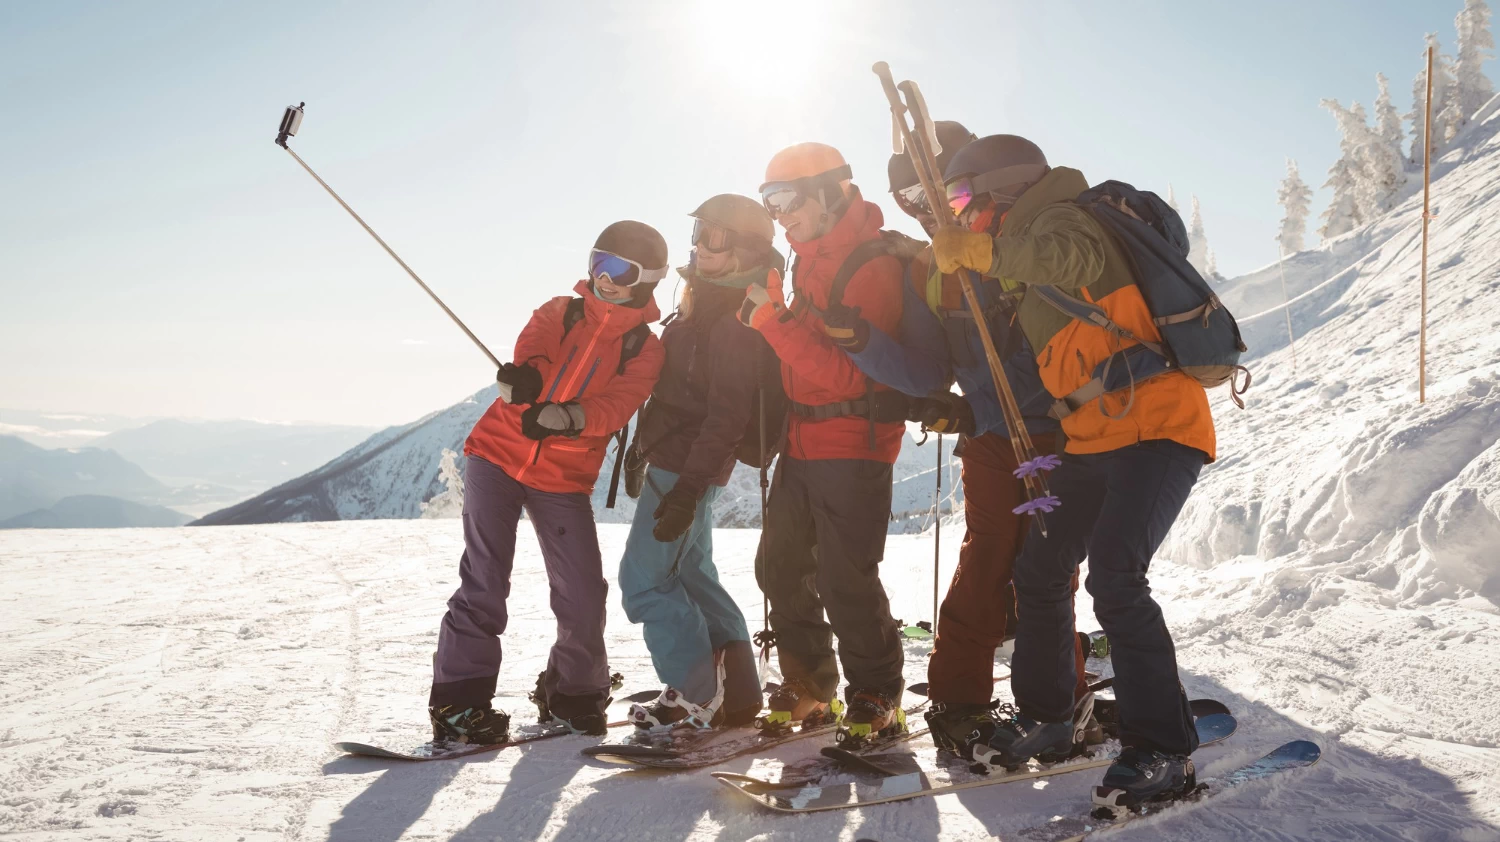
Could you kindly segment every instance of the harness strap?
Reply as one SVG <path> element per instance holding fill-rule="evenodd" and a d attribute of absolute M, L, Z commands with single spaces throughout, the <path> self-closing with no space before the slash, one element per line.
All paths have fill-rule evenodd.
<path fill-rule="evenodd" d="M 1183 323 L 1201 319 L 1203 328 L 1207 328 L 1211 314 L 1216 309 L 1224 309 L 1216 295 L 1211 295 L 1199 307 L 1177 314 L 1155 318 L 1153 322 L 1159 326 L 1165 326 Z"/>

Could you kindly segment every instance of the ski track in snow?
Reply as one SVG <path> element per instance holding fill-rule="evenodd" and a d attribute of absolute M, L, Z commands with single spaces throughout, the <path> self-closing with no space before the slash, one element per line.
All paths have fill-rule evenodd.
<path fill-rule="evenodd" d="M 0 834 L 19 839 L 468 840 L 881 840 L 985 839 L 1008 834 L 1084 804 L 1096 772 L 861 810 L 796 817 L 767 813 L 731 795 L 701 772 L 665 774 L 594 763 L 576 754 L 588 738 L 560 738 L 461 761 L 409 764 L 340 756 L 331 741 L 349 737 L 400 746 L 425 739 L 425 702 L 438 621 L 456 581 L 462 533 L 453 519 L 146 530 L 22 531 L 0 535 L 0 566 L 7 586 L 0 603 Z M 1493 718 L 1500 623 L 1474 600 L 1444 600 L 1419 611 L 1386 607 L 1374 586 L 1351 587 L 1317 619 L 1265 639 L 1257 598 L 1276 577 L 1251 558 L 1204 576 L 1194 567 L 1159 561 L 1154 581 L 1176 633 L 1189 692 L 1227 701 L 1243 723 L 1236 737 L 1197 756 L 1202 774 L 1212 774 L 1297 736 L 1321 742 L 1325 759 L 1309 771 L 1245 788 L 1208 806 L 1135 823 L 1119 839 L 1486 840 L 1500 838 L 1500 730 Z M 523 525 L 499 703 L 524 718 L 532 708 L 524 698 L 555 634 L 535 539 Z M 883 574 L 897 616 L 913 622 L 931 615 L 931 536 L 890 536 Z M 725 580 L 756 627 L 760 603 L 751 568 L 757 531 L 720 529 L 715 535 Z M 627 675 L 624 695 L 655 683 L 644 646 L 612 596 L 608 634 L 613 667 Z M 781 762 L 812 756 L 821 743 L 811 739 L 765 756 L 735 759 L 717 769 L 775 775 Z M 604 524 L 600 533 L 610 567 L 617 561 L 627 527 Z M 927 645 L 908 643 L 908 679 L 923 680 Z M 944 540 L 944 580 L 956 559 L 957 533 Z"/>

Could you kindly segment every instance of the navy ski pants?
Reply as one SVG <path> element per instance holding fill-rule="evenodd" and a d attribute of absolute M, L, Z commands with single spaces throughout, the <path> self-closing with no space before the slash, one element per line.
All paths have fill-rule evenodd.
<path fill-rule="evenodd" d="M 1059 509 L 1044 515 L 1049 535 L 1043 538 L 1034 522 L 1013 572 L 1018 604 L 1018 626 L 1011 684 L 1021 713 L 1038 721 L 1057 722 L 1072 720 L 1075 681 L 1075 624 L 1070 583 L 1086 555 L 1090 564 L 1085 586 L 1093 598 L 1096 617 L 1110 641 L 1122 743 L 1167 753 L 1190 754 L 1199 744 L 1187 700 L 1179 680 L 1173 642 L 1146 578 L 1150 561 L 1181 510 L 1204 464 L 1204 453 L 1169 440 L 1151 440 L 1102 454 L 1065 455 L 1061 466 L 1049 474 L 1050 491 L 1062 500 Z"/>

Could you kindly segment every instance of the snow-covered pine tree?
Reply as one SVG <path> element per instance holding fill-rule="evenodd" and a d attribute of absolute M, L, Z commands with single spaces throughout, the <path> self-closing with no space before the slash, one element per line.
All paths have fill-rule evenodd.
<path fill-rule="evenodd" d="M 1330 168 L 1329 177 L 1324 186 L 1332 190 L 1333 195 L 1322 217 L 1324 224 L 1319 230 L 1320 236 L 1325 240 L 1338 236 L 1362 224 L 1369 219 L 1369 211 L 1374 205 L 1373 177 L 1368 171 L 1368 156 L 1364 151 L 1372 136 L 1363 107 L 1357 102 L 1346 109 L 1337 100 L 1325 99 L 1320 104 L 1334 115 L 1340 131 L 1340 156 Z"/>
<path fill-rule="evenodd" d="M 1218 273 L 1216 256 L 1213 250 L 1209 247 L 1206 251 L 1204 277 L 1208 280 L 1215 282 L 1221 282 L 1225 279 Z"/>
<path fill-rule="evenodd" d="M 1370 217 L 1386 212 L 1394 206 L 1397 195 L 1406 182 L 1405 167 L 1402 150 L 1403 133 L 1401 119 L 1391 100 L 1388 78 L 1381 74 L 1376 74 L 1379 93 L 1375 105 L 1375 126 L 1366 135 L 1365 142 L 1359 152 L 1365 170 L 1370 180 L 1368 200 L 1370 205 L 1364 209 Z"/>
<path fill-rule="evenodd" d="M 439 479 L 446 489 L 421 504 L 421 518 L 456 518 L 462 516 L 464 491 L 464 478 L 457 462 L 457 454 L 449 448 L 443 448 L 440 459 Z"/>
<path fill-rule="evenodd" d="M 1485 0 L 1466 0 L 1464 9 L 1456 15 L 1455 24 L 1457 35 L 1457 58 L 1453 66 L 1455 81 L 1455 99 L 1459 110 L 1458 129 L 1462 127 L 1494 94 L 1493 85 L 1483 71 L 1483 63 L 1493 57 L 1494 41 L 1490 29 L 1490 11 Z"/>
<path fill-rule="evenodd" d="M 1432 111 L 1432 150 L 1434 155 L 1439 153 L 1459 127 L 1454 124 L 1461 112 L 1455 102 L 1451 108 L 1450 103 L 1457 95 L 1451 57 L 1442 53 L 1436 33 L 1427 33 L 1425 43 L 1433 52 Z M 1427 51 L 1424 47 L 1418 74 L 1413 83 L 1413 110 L 1405 116 L 1411 121 L 1413 135 L 1408 168 L 1419 171 L 1423 165 L 1426 110 L 1426 61 Z"/>
<path fill-rule="evenodd" d="M 1208 245 L 1202 218 L 1200 202 L 1197 196 L 1193 195 L 1191 199 L 1192 210 L 1188 234 L 1190 250 L 1188 257 L 1189 263 L 1207 278 L 1207 259 Z"/>
<path fill-rule="evenodd" d="M 1180 213 L 1180 209 L 1175 197 L 1175 192 L 1171 183 L 1169 183 L 1166 201 L 1171 209 Z"/>
<path fill-rule="evenodd" d="M 1283 253 L 1296 253 L 1304 249 L 1306 226 L 1312 191 L 1301 178 L 1295 160 L 1287 158 L 1287 175 L 1281 184 L 1278 193 L 1278 200 L 1284 211 L 1283 218 L 1277 240 Z"/>

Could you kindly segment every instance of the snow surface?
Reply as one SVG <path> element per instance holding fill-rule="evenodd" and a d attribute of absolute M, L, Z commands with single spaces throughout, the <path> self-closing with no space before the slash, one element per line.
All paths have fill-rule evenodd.
<path fill-rule="evenodd" d="M 454 520 L 391 520 L 155 530 L 23 530 L 0 534 L 0 805 L 0 832 L 17 839 L 294 840 L 500 839 L 531 840 L 969 840 L 1001 837 L 1083 804 L 1096 776 L 1085 773 L 864 810 L 794 818 L 767 812 L 724 791 L 703 772 L 664 774 L 599 764 L 577 754 L 589 738 L 561 738 L 461 761 L 410 765 L 339 755 L 330 744 L 341 737 L 401 745 L 422 740 L 431 656 L 445 601 L 455 584 L 462 535 Z M 1196 756 L 1209 775 L 1295 737 L 1315 738 L 1326 750 L 1320 765 L 1292 778 L 1249 786 L 1208 808 L 1137 823 L 1119 839 L 1493 840 L 1500 837 L 1500 726 L 1494 718 L 1500 626 L 1491 604 L 1473 598 L 1408 609 L 1387 605 L 1380 588 L 1359 582 L 1313 599 L 1276 575 L 1275 564 L 1245 557 L 1207 576 L 1198 568 L 1159 560 L 1152 579 L 1175 630 L 1188 691 L 1226 701 L 1243 723 L 1237 736 Z M 522 715 L 531 709 L 524 698 L 555 633 L 534 536 L 522 528 L 499 703 Z M 931 617 L 931 535 L 890 537 L 883 577 L 898 616 L 910 621 Z M 715 536 L 724 579 L 757 628 L 761 601 L 752 576 L 755 530 L 718 530 Z M 612 665 L 627 675 L 626 694 L 655 683 L 643 645 L 612 596 L 608 632 Z M 810 756 L 818 744 L 810 741 L 719 768 L 775 774 L 780 761 Z M 600 533 L 611 568 L 624 544 L 625 525 L 603 525 Z M 908 680 L 923 680 L 926 646 L 908 646 Z M 945 581 L 958 545 L 945 533 Z"/>

